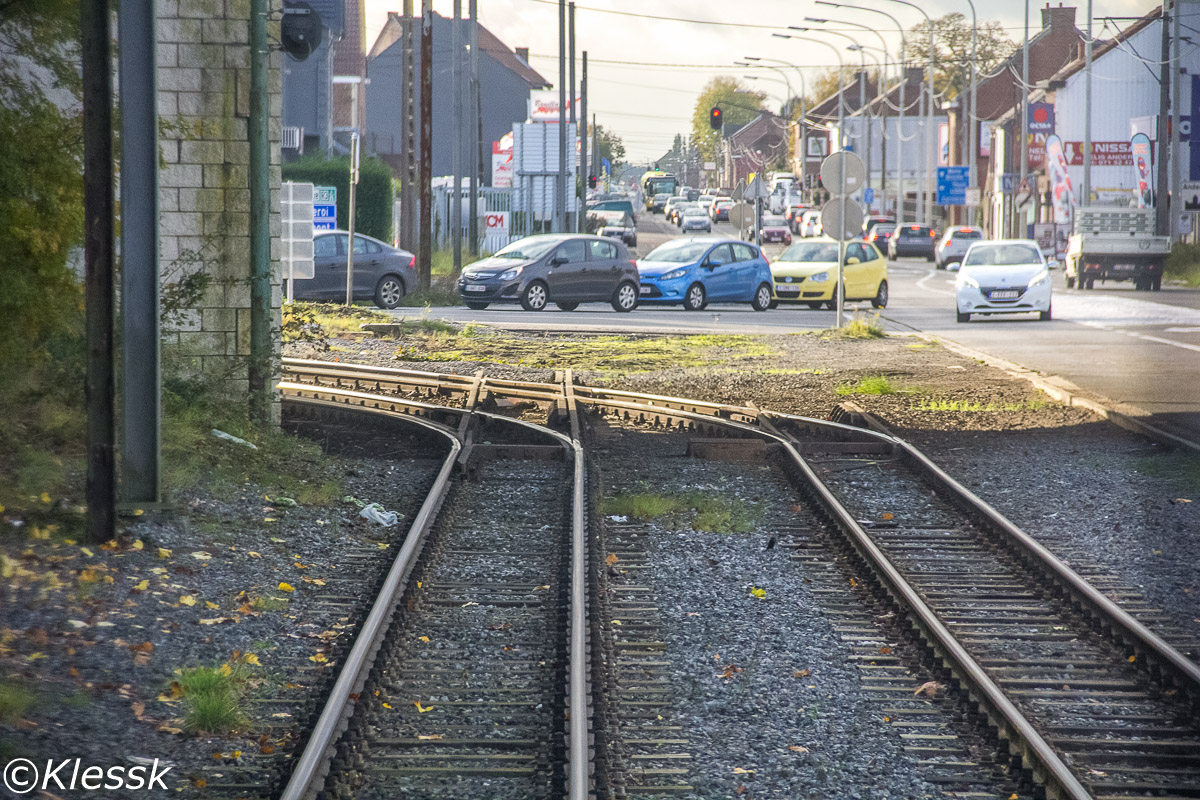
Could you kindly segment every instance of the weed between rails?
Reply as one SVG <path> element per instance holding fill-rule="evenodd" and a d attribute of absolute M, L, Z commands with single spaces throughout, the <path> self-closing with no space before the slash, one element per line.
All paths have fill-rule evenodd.
<path fill-rule="evenodd" d="M 644 521 L 661 520 L 668 525 L 686 526 L 698 531 L 717 533 L 744 533 L 753 530 L 763 510 L 759 505 L 703 491 L 691 491 L 683 493 L 659 494 L 648 492 L 632 492 L 615 495 L 602 501 L 601 510 L 604 515 L 630 517 Z"/>

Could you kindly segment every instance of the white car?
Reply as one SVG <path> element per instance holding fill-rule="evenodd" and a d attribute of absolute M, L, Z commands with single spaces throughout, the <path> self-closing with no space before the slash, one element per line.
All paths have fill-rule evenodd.
<path fill-rule="evenodd" d="M 823 229 L 821 221 L 821 209 L 811 209 L 804 212 L 799 223 L 799 236 L 806 238 L 811 237 L 818 237 L 823 235 Z"/>
<path fill-rule="evenodd" d="M 1051 320 L 1051 281 L 1048 266 L 1036 242 L 1024 239 L 977 241 L 971 244 L 962 261 L 955 282 L 957 322 L 968 322 L 972 314 L 1039 313 L 1041 320 Z"/>

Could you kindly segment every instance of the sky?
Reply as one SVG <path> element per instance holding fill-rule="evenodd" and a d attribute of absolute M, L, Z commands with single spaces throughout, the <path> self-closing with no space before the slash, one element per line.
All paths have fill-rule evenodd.
<path fill-rule="evenodd" d="M 589 53 L 589 113 L 595 112 L 598 123 L 622 137 L 630 162 L 654 160 L 670 149 L 675 133 L 689 134 L 696 99 L 705 84 L 718 74 L 739 78 L 751 73 L 760 76 L 745 85 L 769 93 L 768 104 L 779 107 L 790 86 L 799 95 L 802 73 L 810 83 L 821 70 L 836 65 L 836 55 L 829 46 L 772 37 L 772 30 L 784 32 L 789 25 L 839 30 L 862 38 L 863 45 L 879 48 L 879 36 L 854 26 L 832 24 L 833 19 L 866 25 L 882 33 L 893 55 L 900 47 L 895 25 L 880 14 L 815 4 L 815 0 L 654 0 L 580 0 L 576 4 L 576 50 Z M 479 0 L 480 22 L 511 48 L 530 47 L 532 67 L 558 87 L 558 5 L 556 0 Z M 1132 22 L 1115 18 L 1140 16 L 1159 6 L 1155 0 L 1093 0 L 1094 35 L 1104 39 Z M 1018 44 L 1024 35 L 1024 3 L 1017 0 L 976 1 L 980 22 L 997 19 Z M 368 50 L 386 21 L 388 12 L 401 10 L 399 0 L 365 0 Z M 853 4 L 887 11 L 907 29 L 925 20 L 919 11 L 891 0 L 845 0 Z M 970 18 L 968 0 L 917 0 L 917 5 L 934 18 L 957 10 Z M 801 68 L 749 69 L 732 65 L 748 56 L 773 59 Z M 851 43 L 842 36 L 814 32 L 801 33 L 843 48 Z M 1042 2 L 1030 2 L 1030 36 L 1039 31 Z M 447 17 L 453 14 L 452 0 L 434 0 L 434 11 Z M 1082 30 L 1086 21 L 1086 0 L 1078 0 L 1076 23 Z M 858 54 L 841 50 L 847 65 L 858 62 Z M 649 19 L 628 14 L 696 20 L 701 22 Z M 804 21 L 808 16 L 832 20 L 824 26 Z"/>

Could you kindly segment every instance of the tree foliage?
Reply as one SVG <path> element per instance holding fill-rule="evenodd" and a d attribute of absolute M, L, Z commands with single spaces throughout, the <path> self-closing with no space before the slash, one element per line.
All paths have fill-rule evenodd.
<path fill-rule="evenodd" d="M 969 87 L 969 79 L 972 49 L 971 45 L 972 25 L 962 13 L 954 12 L 933 20 L 935 69 L 934 76 L 935 91 L 944 95 L 946 99 L 952 99 Z M 977 76 L 989 73 L 1016 51 L 1017 45 L 1005 32 L 999 21 L 990 20 L 979 23 L 977 34 L 977 56 L 975 60 Z M 907 56 L 911 66 L 926 66 L 929 58 L 929 25 L 921 22 L 906 34 Z"/>
<path fill-rule="evenodd" d="M 0 9 L 0 355 L 7 368 L 36 359 L 49 339 L 63 333 L 78 332 L 81 291 L 77 280 L 67 263 L 72 250 L 80 243 L 82 232 L 82 141 L 78 41 L 79 3 L 66 0 L 11 0 Z"/>
<path fill-rule="evenodd" d="M 736 127 L 749 123 L 765 108 L 766 94 L 748 89 L 740 80 L 725 76 L 712 78 L 697 98 L 692 121 L 692 140 L 703 160 L 710 161 L 716 158 L 720 134 L 710 127 L 710 111 L 715 105 L 722 109 L 725 127 Z"/>
<path fill-rule="evenodd" d="M 594 130 L 598 158 L 607 159 L 614 166 L 624 160 L 626 151 L 622 140 L 620 136 L 601 125 L 595 125 Z"/>
<path fill-rule="evenodd" d="M 365 158 L 360 161 L 359 182 L 356 188 L 355 203 L 355 231 L 387 242 L 391 241 L 394 194 L 393 175 L 388 166 L 378 159 Z M 307 157 L 296 162 L 282 165 L 282 177 L 283 181 L 309 182 L 317 185 L 337 187 L 336 213 L 339 227 L 345 228 L 348 223 L 350 167 L 349 158 L 344 157 L 327 160 L 321 157 Z"/>

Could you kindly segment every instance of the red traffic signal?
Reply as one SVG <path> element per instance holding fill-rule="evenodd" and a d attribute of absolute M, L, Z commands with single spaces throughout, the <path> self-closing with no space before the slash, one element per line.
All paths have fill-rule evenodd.
<path fill-rule="evenodd" d="M 722 117 L 722 110 L 718 107 L 713 107 L 710 111 L 710 127 L 715 130 L 720 130 L 723 124 Z"/>
<path fill-rule="evenodd" d="M 598 180 L 597 176 L 591 174 L 588 178 L 588 187 L 593 189 L 597 187 Z"/>

